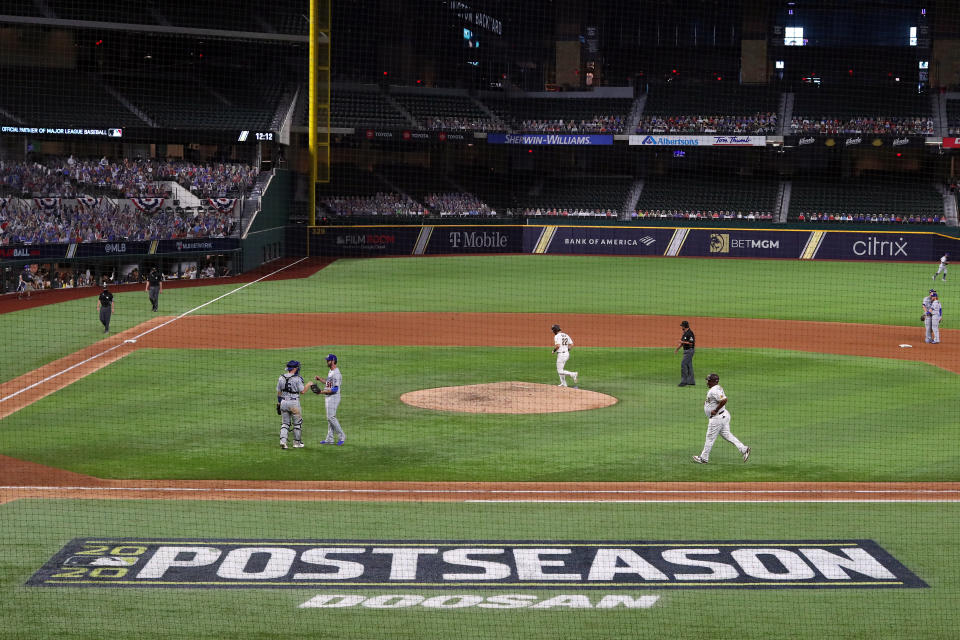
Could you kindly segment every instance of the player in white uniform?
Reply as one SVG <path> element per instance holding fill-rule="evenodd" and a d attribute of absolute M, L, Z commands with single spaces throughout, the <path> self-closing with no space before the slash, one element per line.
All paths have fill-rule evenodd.
<path fill-rule="evenodd" d="M 938 271 L 933 275 L 932 279 L 935 281 L 938 275 L 942 274 L 942 280 L 945 281 L 947 276 L 947 266 L 949 261 L 949 257 L 950 253 L 946 252 L 941 258 L 939 262 Z"/>
<path fill-rule="evenodd" d="M 337 356 L 329 353 L 326 360 L 330 373 L 327 378 L 315 377 L 316 380 L 324 382 L 324 387 L 320 393 L 325 395 L 326 413 L 328 424 L 327 438 L 319 444 L 335 444 L 342 447 L 345 442 L 345 436 L 336 415 L 340 400 L 340 393 L 342 382 L 342 375 L 337 365 L 338 361 Z"/>
<path fill-rule="evenodd" d="M 565 365 L 569 358 L 570 354 L 570 349 L 574 343 L 568 334 L 564 333 L 558 325 L 554 324 L 551 328 L 554 334 L 554 344 L 553 351 L 557 356 L 556 365 L 561 387 L 568 387 L 566 376 L 570 376 L 576 386 L 578 382 L 578 372 L 565 370 Z"/>
<path fill-rule="evenodd" d="M 730 415 L 726 408 L 727 398 L 723 389 L 719 384 L 719 375 L 711 372 L 706 379 L 708 390 L 704 407 L 704 411 L 709 420 L 706 435 L 705 443 L 701 454 L 692 457 L 695 462 L 702 464 L 707 464 L 714 443 L 718 435 L 732 443 L 742 455 L 743 462 L 747 462 L 751 453 L 751 449 L 738 440 L 729 429 Z"/>

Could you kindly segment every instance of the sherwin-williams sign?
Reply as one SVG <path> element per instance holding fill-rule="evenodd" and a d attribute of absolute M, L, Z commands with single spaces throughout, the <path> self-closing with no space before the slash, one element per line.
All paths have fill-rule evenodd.
<path fill-rule="evenodd" d="M 486 138 L 487 144 L 527 145 L 600 146 L 613 145 L 613 135 L 577 134 L 537 134 L 533 133 L 513 134 L 491 133 Z"/>
<path fill-rule="evenodd" d="M 79 538 L 68 543 L 26 582 L 28 586 L 250 588 L 445 588 L 625 589 L 650 588 L 817 588 L 840 587 L 879 588 L 927 587 L 923 581 L 872 540 L 618 541 L 485 540 L 255 540 Z"/>

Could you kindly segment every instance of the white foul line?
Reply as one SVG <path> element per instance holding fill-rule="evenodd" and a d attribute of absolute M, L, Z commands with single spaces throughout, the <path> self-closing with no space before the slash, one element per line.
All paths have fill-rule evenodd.
<path fill-rule="evenodd" d="M 117 344 L 80 362 L 74 364 L 39 381 L 35 382 L 0 399 L 0 403 L 5 402 L 31 389 L 48 382 L 74 369 L 103 356 L 117 349 L 126 343 L 135 341 L 196 311 L 237 292 L 251 285 L 266 279 L 307 259 L 305 257 L 274 271 L 256 280 L 252 281 L 183 313 L 143 332 L 131 339 L 127 339 L 123 343 Z"/>

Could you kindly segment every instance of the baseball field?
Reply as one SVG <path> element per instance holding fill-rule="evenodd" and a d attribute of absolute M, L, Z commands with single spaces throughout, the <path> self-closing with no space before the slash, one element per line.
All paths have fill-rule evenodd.
<path fill-rule="evenodd" d="M 941 345 L 925 344 L 919 313 L 930 283 L 930 265 L 725 259 L 534 256 L 351 259 L 284 264 L 253 281 L 165 289 L 154 314 L 142 288 L 119 289 L 109 334 L 102 333 L 94 295 L 0 313 L 5 353 L 0 369 L 0 638 L 438 637 L 502 638 L 955 638 L 960 592 L 960 471 L 952 447 L 960 428 L 960 330 L 952 328 L 953 283 L 937 282 L 945 311 Z M 320 445 L 326 434 L 324 399 L 309 393 L 302 398 L 304 449 L 280 449 L 275 387 L 287 360 L 301 361 L 303 377 L 325 376 L 331 352 L 344 375 L 338 417 L 347 437 L 344 446 Z M 746 464 L 733 446 L 719 438 L 706 466 L 691 461 L 704 445 L 706 374 L 719 373 L 734 433 L 753 452 Z M 579 388 L 559 388 L 550 326 L 556 323 L 575 340 L 567 368 L 579 372 Z M 695 387 L 681 387 L 677 345 L 685 318 L 696 334 Z M 409 403 L 411 393 L 425 391 L 458 399 L 434 410 Z"/>

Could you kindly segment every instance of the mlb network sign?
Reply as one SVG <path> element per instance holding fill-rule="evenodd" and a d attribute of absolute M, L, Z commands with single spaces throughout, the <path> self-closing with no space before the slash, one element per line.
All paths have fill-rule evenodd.
<path fill-rule="evenodd" d="M 76 587 L 254 588 L 425 589 L 448 588 L 488 589 L 521 588 L 556 590 L 666 588 L 922 588 L 928 585 L 872 540 L 761 541 L 520 541 L 498 540 L 469 541 L 329 540 L 166 540 L 113 538 L 74 538 L 28 580 L 27 586 Z"/>
<path fill-rule="evenodd" d="M 694 146 L 717 147 L 762 147 L 766 145 L 766 136 L 758 136 L 714 135 L 673 135 L 652 134 L 648 135 L 629 135 L 629 145 L 634 146 Z"/>

